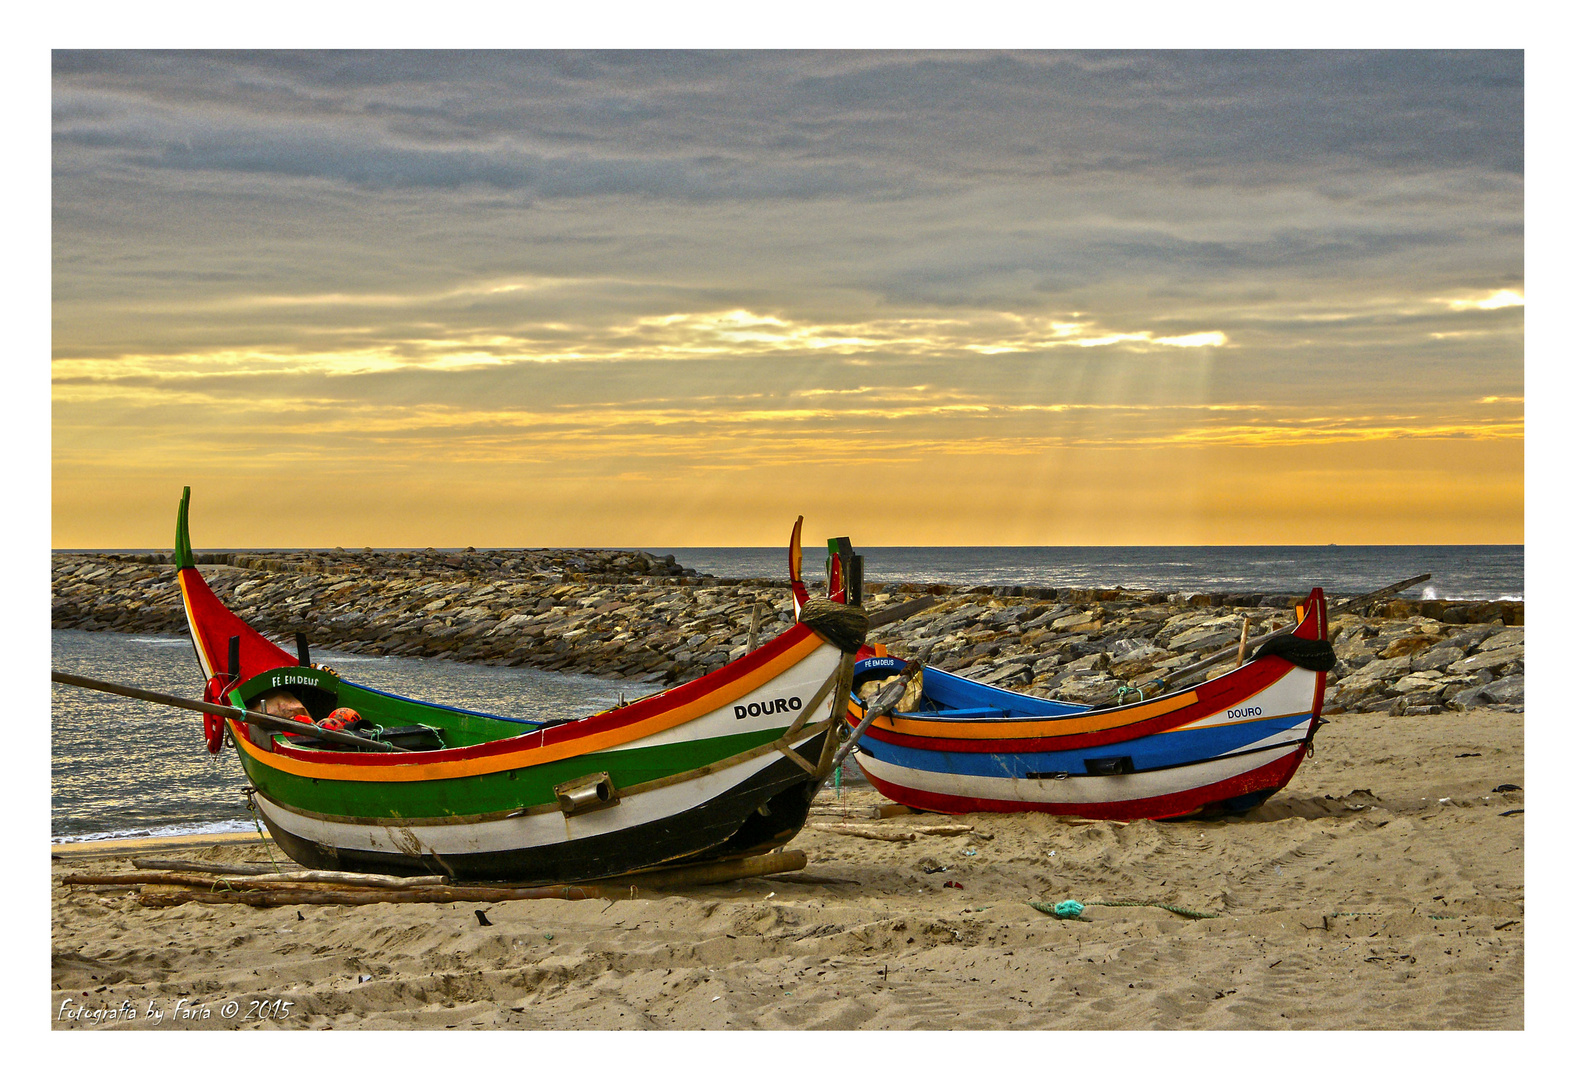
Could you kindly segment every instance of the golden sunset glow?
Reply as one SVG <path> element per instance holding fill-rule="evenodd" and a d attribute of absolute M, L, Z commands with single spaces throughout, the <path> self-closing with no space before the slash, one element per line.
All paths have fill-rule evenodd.
<path fill-rule="evenodd" d="M 1450 300 L 1448 305 L 1454 310 L 1460 311 L 1469 310 L 1494 310 L 1511 307 L 1525 307 L 1525 299 L 1521 292 L 1514 290 L 1500 289 L 1487 296 L 1475 298 Z"/>
<path fill-rule="evenodd" d="M 57 52 L 54 59 L 52 465 L 55 547 L 168 547 L 179 489 L 190 484 L 202 545 L 219 546 L 779 546 L 800 513 L 808 530 L 871 545 L 1521 543 L 1524 423 L 1520 54 L 1312 54 L 1299 66 L 1244 54 L 846 53 L 689 54 L 198 54 Z M 1408 63 L 1431 64 L 1439 101 L 1421 105 L 1409 89 Z M 1176 113 L 1157 121 L 1144 104 L 1156 78 L 1168 84 Z M 1432 107 L 1473 135 L 1443 141 Z"/>

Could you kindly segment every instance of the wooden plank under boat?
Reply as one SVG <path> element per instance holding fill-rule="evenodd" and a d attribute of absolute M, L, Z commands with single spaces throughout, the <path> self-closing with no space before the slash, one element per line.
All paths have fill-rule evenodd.
<path fill-rule="evenodd" d="M 789 557 L 798 621 L 774 639 L 699 679 L 581 719 L 546 723 L 518 720 L 402 697 L 351 682 L 276 645 L 224 606 L 197 570 L 187 531 L 188 487 L 178 512 L 175 561 L 192 640 L 212 702 L 248 709 L 269 691 L 289 690 L 318 722 L 335 709 L 352 709 L 362 717 L 356 731 L 408 749 L 380 753 L 313 740 L 214 715 L 210 750 L 227 734 L 254 789 L 252 800 L 268 831 L 291 858 L 308 867 L 402 874 L 445 874 L 456 880 L 561 883 L 608 877 L 664 864 L 754 854 L 782 845 L 802 828 L 846 709 L 848 682 L 866 624 L 863 612 L 840 603 L 845 593 L 810 602 L 799 578 L 799 523 L 795 524 Z"/>
<path fill-rule="evenodd" d="M 1217 678 L 1145 700 L 1103 707 L 1043 699 L 1006 690 L 929 667 L 922 669 L 922 692 L 913 708 L 876 719 L 862 736 L 853 756 L 866 777 L 886 798 L 916 809 L 946 813 L 1034 811 L 1096 819 L 1163 819 L 1199 814 L 1241 813 L 1260 804 L 1288 783 L 1310 748 L 1320 720 L 1327 671 L 1333 663 L 1323 591 L 1315 587 L 1302 606 L 1302 617 L 1293 630 L 1264 642 L 1251 660 Z M 869 645 L 860 651 L 846 723 L 853 728 L 863 715 L 859 691 L 902 667 L 901 657 L 877 656 Z"/>

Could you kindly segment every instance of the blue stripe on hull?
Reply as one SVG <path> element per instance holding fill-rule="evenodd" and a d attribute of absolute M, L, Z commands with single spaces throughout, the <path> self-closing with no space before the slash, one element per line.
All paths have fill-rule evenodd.
<path fill-rule="evenodd" d="M 1288 741 L 1302 738 L 1311 712 L 1244 723 L 1160 733 L 1126 741 L 1064 751 L 1024 753 L 1002 753 L 928 750 L 889 743 L 868 735 L 860 740 L 860 752 L 883 762 L 925 772 L 1022 779 L 1033 773 L 1064 773 L 1087 776 L 1086 760 L 1130 756 L 1135 771 L 1169 768 L 1228 755 L 1286 732 Z"/>

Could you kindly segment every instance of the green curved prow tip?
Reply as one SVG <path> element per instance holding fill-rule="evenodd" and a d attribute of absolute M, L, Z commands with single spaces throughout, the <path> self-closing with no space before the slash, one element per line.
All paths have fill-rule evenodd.
<path fill-rule="evenodd" d="M 188 509 L 190 494 L 190 486 L 184 488 L 179 506 L 175 539 L 174 562 L 177 570 L 192 568 L 196 566 L 189 539 L 188 522 Z"/>

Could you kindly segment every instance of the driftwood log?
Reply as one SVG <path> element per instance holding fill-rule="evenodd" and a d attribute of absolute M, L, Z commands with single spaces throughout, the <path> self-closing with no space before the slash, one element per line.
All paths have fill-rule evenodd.
<path fill-rule="evenodd" d="M 575 900 L 599 898 L 603 894 L 595 886 L 553 886 L 515 889 L 476 887 L 423 887 L 405 890 L 393 889 L 302 887 L 307 883 L 290 883 L 289 887 L 271 887 L 225 891 L 184 889 L 168 892 L 138 893 L 138 903 L 151 907 L 169 907 L 191 902 L 214 904 L 235 903 L 258 907 L 306 905 L 339 905 L 356 906 L 381 903 L 440 903 L 460 901 L 500 901 L 534 899 L 556 899 Z"/>
<path fill-rule="evenodd" d="M 454 885 L 439 877 L 408 878 L 323 871 L 305 871 L 289 874 L 245 874 L 232 877 L 177 870 L 142 869 L 132 872 L 64 875 L 60 883 L 70 886 L 154 886 L 138 893 L 138 902 L 149 907 L 169 907 L 186 903 L 235 904 L 264 907 L 310 904 L 314 905 L 396 903 L 495 902 L 534 899 L 587 899 L 647 889 L 668 890 L 800 870 L 808 863 L 803 851 L 787 851 L 725 861 L 638 873 L 574 885 L 529 886 L 497 885 Z"/>
<path fill-rule="evenodd" d="M 143 870 L 157 870 L 184 871 L 232 876 L 248 876 L 268 874 L 275 871 L 275 867 L 265 864 L 226 864 L 187 860 L 177 860 L 142 858 L 134 858 L 132 862 L 134 867 Z"/>
<path fill-rule="evenodd" d="M 449 879 L 442 876 L 428 876 L 404 878 L 382 875 L 360 875 L 328 871 L 304 871 L 293 873 L 253 875 L 206 875 L 189 872 L 149 870 L 143 871 L 67 875 L 62 878 L 62 885 L 108 885 L 175 884 L 240 889 L 255 889 L 275 886 L 352 887 L 374 889 L 405 889 L 416 887 L 449 885 Z"/>
<path fill-rule="evenodd" d="M 892 842 L 910 842 L 916 840 L 919 834 L 913 831 L 887 829 L 851 824 L 829 823 L 813 823 L 809 827 L 818 830 L 867 839 Z"/>

